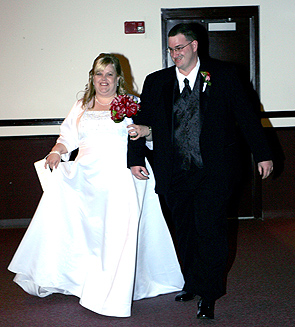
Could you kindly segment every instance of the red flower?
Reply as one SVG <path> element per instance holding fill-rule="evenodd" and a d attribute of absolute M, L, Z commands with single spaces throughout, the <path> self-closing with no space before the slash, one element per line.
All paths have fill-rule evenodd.
<path fill-rule="evenodd" d="M 208 84 L 208 86 L 211 86 L 211 81 L 210 83 L 211 75 L 210 73 L 205 71 L 202 71 L 200 72 L 203 77 L 204 83 Z"/>
<path fill-rule="evenodd" d="M 119 123 L 117 122 L 122 122 L 123 120 L 127 115 L 128 119 L 134 115 L 136 115 L 140 108 L 140 106 L 137 102 L 133 100 L 133 98 L 127 95 L 120 95 L 116 97 L 115 97 L 111 103 L 110 109 L 111 111 L 111 118 L 114 122 Z"/>
<path fill-rule="evenodd" d="M 211 76 L 212 75 L 208 72 L 206 71 L 202 71 L 200 72 L 203 77 L 203 88 L 202 92 L 205 92 L 207 84 L 209 86 L 211 86 L 211 80 L 210 82 Z"/>

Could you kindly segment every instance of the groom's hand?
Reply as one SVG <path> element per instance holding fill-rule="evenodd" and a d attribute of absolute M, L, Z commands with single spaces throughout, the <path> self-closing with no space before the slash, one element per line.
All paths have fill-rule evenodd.
<path fill-rule="evenodd" d="M 131 171 L 134 176 L 138 179 L 141 180 L 145 180 L 149 179 L 148 174 L 149 176 L 149 173 L 147 169 L 145 167 L 141 166 L 133 166 L 132 168 L 131 166 Z"/>
<path fill-rule="evenodd" d="M 258 163 L 258 169 L 259 173 L 262 177 L 262 179 L 265 179 L 272 173 L 273 169 L 273 161 L 269 160 L 270 161 L 263 161 Z"/>

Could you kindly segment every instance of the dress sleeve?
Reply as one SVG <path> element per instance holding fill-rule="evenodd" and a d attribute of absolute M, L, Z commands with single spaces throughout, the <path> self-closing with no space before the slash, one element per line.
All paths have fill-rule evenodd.
<path fill-rule="evenodd" d="M 77 149 L 79 145 L 78 142 L 78 130 L 77 128 L 78 120 L 81 116 L 83 112 L 82 106 L 81 105 L 81 101 L 77 101 L 74 105 L 69 113 L 63 122 L 60 127 L 60 135 L 56 143 L 61 143 L 66 147 L 68 152 L 67 153 L 62 155 L 62 159 L 65 161 L 68 161 L 70 157 L 71 152 L 76 149 Z"/>

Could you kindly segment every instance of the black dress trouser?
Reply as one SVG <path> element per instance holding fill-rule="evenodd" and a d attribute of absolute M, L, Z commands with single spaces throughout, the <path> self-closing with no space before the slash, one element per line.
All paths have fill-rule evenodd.
<path fill-rule="evenodd" d="M 194 293 L 211 301 L 217 299 L 225 294 L 225 272 L 228 255 L 227 222 L 226 212 L 227 202 L 230 195 L 230 191 L 224 180 L 219 180 L 218 176 L 213 176 L 202 169 L 195 168 L 195 169 L 173 175 L 178 177 L 172 184 L 169 191 L 165 196 L 167 204 L 172 213 L 172 219 L 174 224 L 177 244 L 177 251 L 180 259 L 185 282 L 183 290 Z"/>

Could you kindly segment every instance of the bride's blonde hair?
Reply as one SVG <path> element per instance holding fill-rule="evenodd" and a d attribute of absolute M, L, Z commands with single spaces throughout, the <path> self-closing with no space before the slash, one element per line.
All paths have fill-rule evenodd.
<path fill-rule="evenodd" d="M 87 85 L 86 83 L 84 94 L 82 99 L 82 103 L 83 107 L 88 107 L 91 101 L 94 97 L 96 93 L 93 82 L 93 78 L 96 72 L 100 70 L 104 70 L 109 64 L 113 65 L 118 77 L 119 77 L 116 91 L 118 95 L 126 94 L 124 75 L 118 58 L 112 54 L 106 53 L 101 53 L 93 62 L 92 68 L 89 72 L 89 79 Z M 89 108 L 94 108 L 94 100 L 91 107 Z"/>

